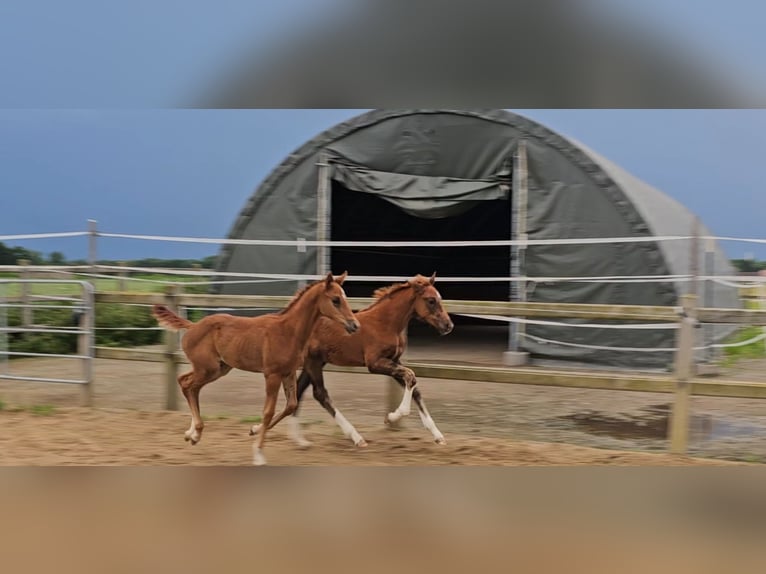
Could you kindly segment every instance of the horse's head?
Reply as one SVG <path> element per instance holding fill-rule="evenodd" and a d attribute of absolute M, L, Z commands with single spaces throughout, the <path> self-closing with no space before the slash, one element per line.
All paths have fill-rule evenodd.
<path fill-rule="evenodd" d="M 427 278 L 421 275 L 415 276 L 410 282 L 414 289 L 416 296 L 414 307 L 415 316 L 419 319 L 424 321 L 432 326 L 442 335 L 447 335 L 453 330 L 454 325 L 448 314 L 444 309 L 442 305 L 442 297 L 434 285 L 436 273 Z"/>
<path fill-rule="evenodd" d="M 348 275 L 345 271 L 343 274 L 337 277 L 333 277 L 332 273 L 328 273 L 325 279 L 322 283 L 323 292 L 319 299 L 319 308 L 320 314 L 328 318 L 344 325 L 348 333 L 354 333 L 359 329 L 360 325 L 349 306 L 342 285 Z"/>

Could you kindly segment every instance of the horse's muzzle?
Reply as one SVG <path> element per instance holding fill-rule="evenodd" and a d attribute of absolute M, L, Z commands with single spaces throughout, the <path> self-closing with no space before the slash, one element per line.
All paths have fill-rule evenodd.
<path fill-rule="evenodd" d="M 358 321 L 354 319 L 355 320 L 350 320 L 346 321 L 346 329 L 349 334 L 352 334 L 359 330 L 360 325 Z"/>
<path fill-rule="evenodd" d="M 448 334 L 451 333 L 454 328 L 454 324 L 451 320 L 446 324 L 441 326 L 439 330 L 439 334 L 443 336 Z"/>

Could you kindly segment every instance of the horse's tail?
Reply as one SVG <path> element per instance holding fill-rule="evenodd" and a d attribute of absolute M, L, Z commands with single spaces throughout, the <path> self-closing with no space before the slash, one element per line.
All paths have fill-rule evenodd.
<path fill-rule="evenodd" d="M 167 307 L 163 305 L 155 304 L 152 308 L 152 314 L 156 319 L 161 327 L 170 330 L 188 329 L 194 323 L 177 315 Z"/>

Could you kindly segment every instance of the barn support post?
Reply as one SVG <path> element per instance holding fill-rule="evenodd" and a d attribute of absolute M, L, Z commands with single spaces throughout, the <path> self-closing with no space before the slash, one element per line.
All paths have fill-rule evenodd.
<path fill-rule="evenodd" d="M 297 237 L 297 253 L 302 254 L 307 253 L 306 243 L 306 239 L 303 237 Z M 298 283 L 298 289 L 304 288 L 308 283 L 304 280 L 300 280 Z"/>
<path fill-rule="evenodd" d="M 519 242 L 511 246 L 511 268 L 510 301 L 526 302 L 526 281 L 518 280 L 526 274 L 525 263 L 527 232 L 527 210 L 528 196 L 527 165 L 527 153 L 525 140 L 520 140 L 514 159 L 511 211 L 511 239 Z M 525 332 L 525 324 L 512 322 L 509 325 L 509 334 L 508 349 L 503 355 L 503 363 L 509 366 L 517 366 L 526 364 L 528 360 L 528 353 L 521 351 L 521 340 Z"/>
<path fill-rule="evenodd" d="M 177 381 L 178 371 L 178 363 L 177 352 L 179 348 L 179 340 L 180 334 L 174 331 L 166 330 L 164 334 L 165 338 L 166 394 L 166 402 L 165 406 L 166 410 L 173 411 L 178 410 L 178 385 Z M 178 285 L 168 285 L 165 289 L 165 303 L 168 308 L 175 313 L 179 313 L 178 302 L 178 298 L 179 290 Z"/>
<path fill-rule="evenodd" d="M 322 242 L 327 242 L 330 236 L 331 208 L 330 193 L 331 195 L 331 167 L 328 154 L 325 150 L 319 154 L 318 171 L 317 210 L 317 241 Z M 321 244 L 317 246 L 316 274 L 321 276 L 326 274 L 331 268 L 331 252 L 328 246 Z"/>
<path fill-rule="evenodd" d="M 693 372 L 695 329 L 697 325 L 696 312 L 697 296 L 693 294 L 681 295 L 680 319 L 677 340 L 677 346 L 674 369 L 676 384 L 671 414 L 669 422 L 669 432 L 670 452 L 677 454 L 685 454 L 688 447 L 690 420 L 691 379 Z"/>

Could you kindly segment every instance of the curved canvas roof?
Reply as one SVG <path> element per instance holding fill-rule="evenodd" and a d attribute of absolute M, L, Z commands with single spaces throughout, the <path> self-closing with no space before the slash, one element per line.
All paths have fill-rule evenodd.
<path fill-rule="evenodd" d="M 586 147 L 520 115 L 501 110 L 375 110 L 330 128 L 296 150 L 263 181 L 244 207 L 231 229 L 229 238 L 266 239 L 315 239 L 322 220 L 317 199 L 320 152 L 331 158 L 333 179 L 349 190 L 375 195 L 416 217 L 439 218 L 467 212 L 480 203 L 508 196 L 511 161 L 521 139 L 526 143 L 528 160 L 528 230 L 530 239 L 688 235 L 694 216 L 681 204 L 643 182 Z M 685 241 L 661 242 L 648 241 L 639 243 L 529 246 L 526 257 L 527 277 L 653 275 L 688 275 L 691 246 Z M 563 327 L 529 326 L 526 347 L 531 351 L 551 356 L 610 362 L 666 364 L 673 356 L 668 353 L 626 353 L 543 343 L 542 339 L 570 342 L 585 341 L 594 346 L 672 347 L 673 331 L 594 329 Z M 653 283 L 543 282 L 530 286 L 529 299 L 534 301 L 674 305 L 684 284 L 669 281 Z M 290 247 L 225 246 L 220 254 L 217 270 L 311 275 L 317 272 L 318 251 L 309 247 L 303 254 Z M 297 284 L 284 282 L 253 285 L 223 284 L 218 290 L 225 293 L 291 293 Z M 715 284 L 714 305 L 733 308 L 739 305 L 736 290 Z M 715 245 L 716 271 L 729 273 L 729 262 L 721 250 Z"/>

